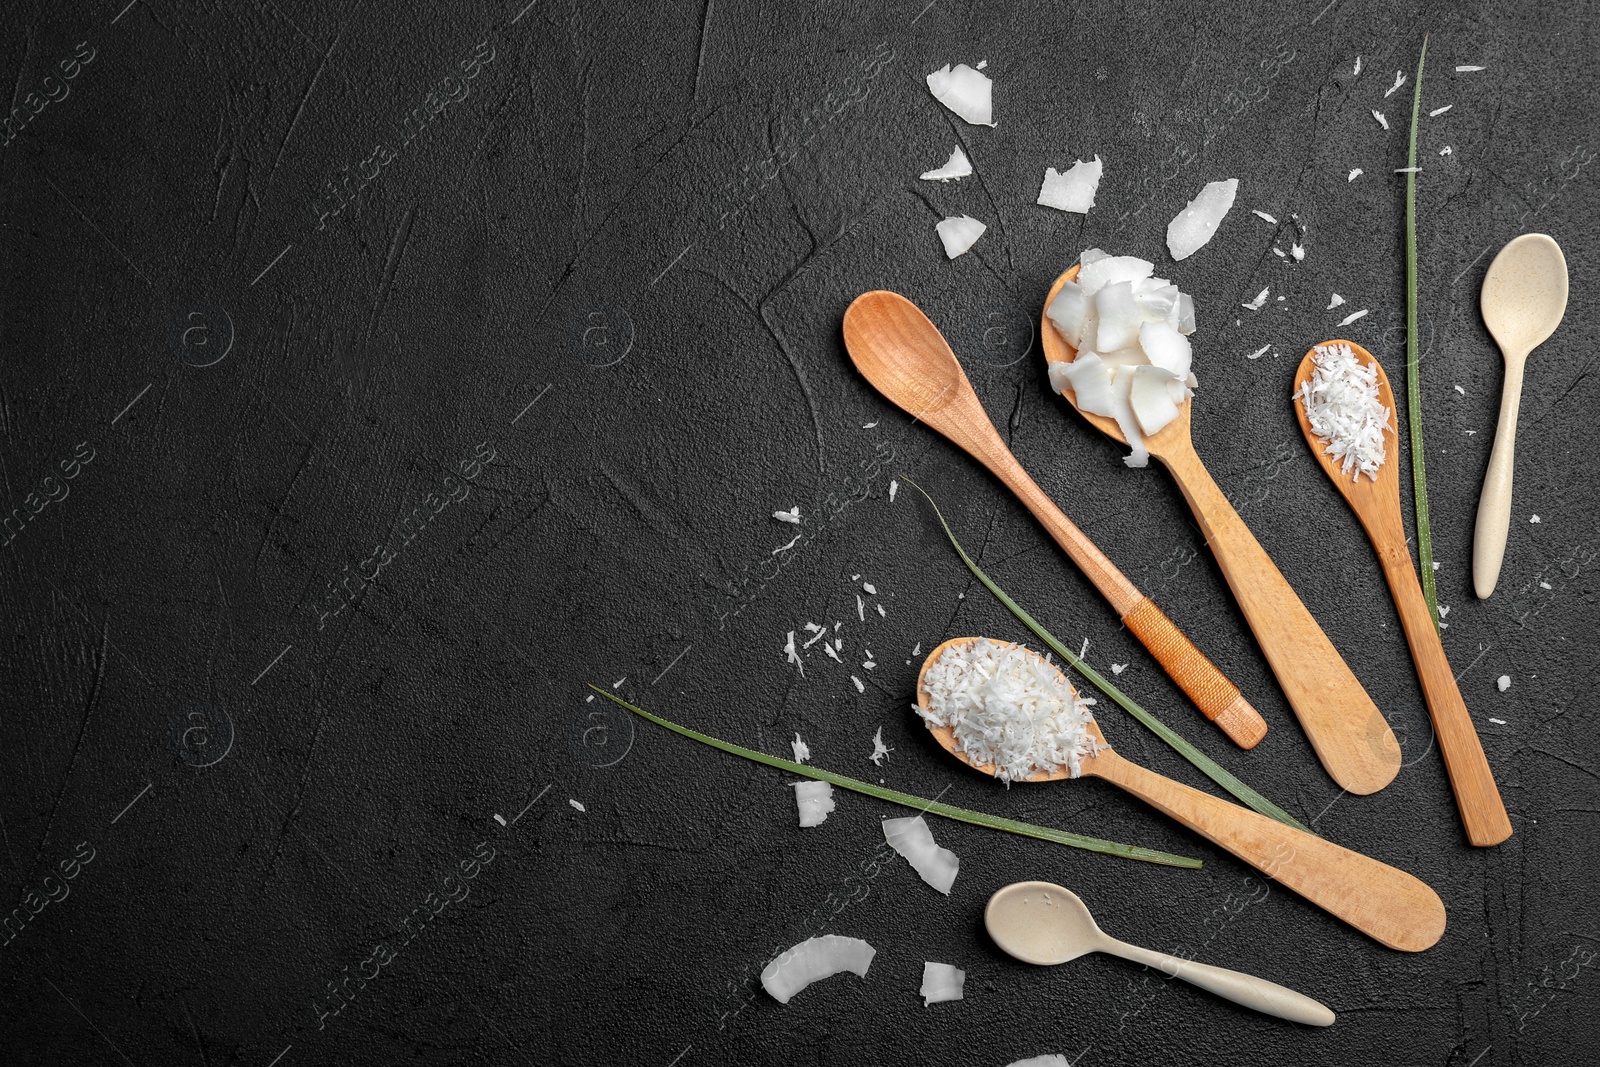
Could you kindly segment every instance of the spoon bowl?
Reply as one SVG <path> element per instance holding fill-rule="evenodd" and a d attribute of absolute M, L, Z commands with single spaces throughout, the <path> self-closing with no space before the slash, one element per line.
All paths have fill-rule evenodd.
<path fill-rule="evenodd" d="M 1321 838 L 1167 778 L 1120 757 L 1108 744 L 1092 716 L 1085 727 L 1099 746 L 1095 754 L 1080 761 L 1080 777 L 1097 777 L 1125 790 L 1383 944 L 1404 951 L 1420 951 L 1434 945 L 1443 934 L 1447 915 L 1435 891 L 1413 876 Z M 929 669 L 949 650 L 989 638 L 963 637 L 944 641 L 928 655 L 918 676 L 918 707 L 932 711 L 926 680 Z M 971 768 L 993 776 L 995 767 L 974 762 L 962 749 L 951 728 L 927 725 L 938 744 Z M 1072 776 L 1064 769 L 1052 773 L 1036 772 L 1027 782 L 1055 781 Z M 1010 642 L 996 642 L 1052 666 L 1034 651 Z"/>
<path fill-rule="evenodd" d="M 1312 998 L 1263 979 L 1134 946 L 1107 935 L 1098 927 L 1084 902 L 1071 891 L 1051 883 L 1036 881 L 1010 884 L 993 894 L 985 910 L 985 925 L 992 939 L 1004 951 L 1025 963 L 1056 966 L 1097 950 L 1157 968 L 1234 1002 L 1269 1015 L 1313 1026 L 1330 1026 L 1335 1020 L 1334 1012 Z"/>

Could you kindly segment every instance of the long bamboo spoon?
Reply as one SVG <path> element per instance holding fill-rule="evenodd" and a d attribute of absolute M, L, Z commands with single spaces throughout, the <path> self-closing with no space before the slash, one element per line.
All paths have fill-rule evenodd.
<path fill-rule="evenodd" d="M 1458 687 L 1421 588 L 1407 541 L 1400 504 L 1398 440 L 1392 414 L 1395 410 L 1393 394 L 1381 364 L 1360 345 L 1335 339 L 1317 347 L 1348 345 L 1358 360 L 1375 367 L 1379 399 L 1392 415 L 1384 434 L 1386 460 L 1378 469 L 1376 479 L 1343 473 L 1313 432 L 1302 401 L 1294 400 L 1295 413 L 1311 450 L 1366 529 L 1379 558 L 1403 626 L 1468 839 L 1475 846 L 1491 846 L 1505 841 L 1513 831 L 1479 738 Z M 1295 377 L 1295 397 L 1313 374 L 1315 348 L 1304 357 Z"/>
<path fill-rule="evenodd" d="M 1338 918 L 1385 945 L 1402 951 L 1419 952 L 1437 943 L 1446 927 L 1446 911 L 1438 895 L 1418 878 L 1366 856 L 1172 780 L 1122 758 L 1107 746 L 1081 763 L 1081 777 L 1098 777 L 1127 791 Z M 938 744 L 962 762 L 985 774 L 995 774 L 995 766 L 974 764 L 956 742 L 951 728 L 928 726 Z M 918 679 L 918 706 L 929 708 L 929 695 L 923 683 L 929 669 L 950 647 L 981 640 L 972 636 L 945 641 L 928 655 Z M 1025 781 L 1054 781 L 1071 777 L 1064 767 L 1053 773 L 1040 772 Z M 1093 718 L 1087 727 L 1098 744 L 1106 742 Z M 1018 653 L 1042 659 L 1030 650 L 1017 645 Z M 1060 683 L 1070 691 L 1070 682 L 1056 670 Z"/>
<path fill-rule="evenodd" d="M 883 396 L 973 456 L 1018 497 L 1120 616 L 1122 620 L 1205 715 L 1241 748 L 1253 748 L 1266 733 L 1266 723 L 1240 692 L 1138 588 L 1056 506 L 1025 471 L 998 434 L 949 345 L 931 321 L 909 299 L 888 291 L 871 291 L 856 298 L 845 313 L 843 327 L 846 347 L 856 367 Z"/>
<path fill-rule="evenodd" d="M 1173 422 L 1145 440 L 1148 449 L 1170 472 L 1186 499 L 1258 643 L 1324 768 L 1339 786 L 1354 794 L 1372 794 L 1391 782 L 1401 767 L 1401 753 L 1390 727 L 1336 649 L 1209 474 L 1192 445 L 1190 418 L 1191 402 L 1186 400 Z M 1078 352 L 1060 336 L 1047 314 L 1042 315 L 1040 333 L 1047 362 L 1072 362 Z M 1119 442 L 1127 443 L 1113 419 L 1080 412 L 1092 425 Z M 1047 308 L 1065 282 L 1076 277 L 1077 265 L 1059 277 L 1044 302 Z"/>

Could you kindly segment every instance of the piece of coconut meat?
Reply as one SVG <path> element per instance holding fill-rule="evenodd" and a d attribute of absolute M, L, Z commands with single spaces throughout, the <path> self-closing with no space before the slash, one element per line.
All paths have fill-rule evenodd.
<path fill-rule="evenodd" d="M 1078 161 L 1064 173 L 1059 173 L 1053 168 L 1046 169 L 1037 200 L 1039 205 L 1070 212 L 1085 214 L 1093 207 L 1104 166 L 1097 154 L 1092 162 Z"/>
<path fill-rule="evenodd" d="M 1167 384 L 1179 380 L 1168 369 L 1147 365 L 1130 367 L 1118 371 L 1119 377 L 1126 373 L 1130 378 L 1128 390 L 1130 407 L 1143 433 L 1152 436 L 1172 422 L 1179 414 L 1179 407 L 1174 403 Z"/>
<path fill-rule="evenodd" d="M 992 83 L 986 75 L 965 64 L 960 64 L 952 68 L 949 64 L 927 76 L 926 81 L 931 94 L 948 109 L 970 124 L 994 126 L 992 115 Z"/>
<path fill-rule="evenodd" d="M 816 981 L 847 971 L 865 978 L 877 951 L 862 939 L 829 934 L 811 938 L 792 947 L 771 961 L 762 972 L 761 981 L 764 989 L 779 1002 L 787 1004 L 792 997 Z"/>
<path fill-rule="evenodd" d="M 952 851 L 938 846 L 924 818 L 920 816 L 882 820 L 882 826 L 886 842 L 907 860 L 927 884 L 945 895 L 949 894 L 959 868 L 959 859 Z"/>
<path fill-rule="evenodd" d="M 924 1007 L 935 1003 L 964 1000 L 964 989 L 965 971 L 950 964 L 925 961 L 922 983 L 919 993 L 924 999 Z"/>
<path fill-rule="evenodd" d="M 961 178 L 973 174 L 973 168 L 969 159 L 960 146 L 955 146 L 947 163 L 941 167 L 924 172 L 919 176 L 923 180 L 936 180 L 944 182 Z"/>
<path fill-rule="evenodd" d="M 1208 183 L 1169 224 L 1166 237 L 1169 251 L 1175 261 L 1186 259 L 1208 243 L 1233 205 L 1238 187 L 1237 178 Z"/>
<path fill-rule="evenodd" d="M 978 220 L 964 215 L 944 219 L 936 225 L 936 230 L 943 244 L 947 258 L 952 259 L 959 257 L 971 248 L 987 229 L 986 225 Z"/>
<path fill-rule="evenodd" d="M 835 809 L 835 802 L 832 797 L 832 787 L 829 783 L 820 781 L 794 782 L 794 789 L 800 828 L 820 826 Z"/>

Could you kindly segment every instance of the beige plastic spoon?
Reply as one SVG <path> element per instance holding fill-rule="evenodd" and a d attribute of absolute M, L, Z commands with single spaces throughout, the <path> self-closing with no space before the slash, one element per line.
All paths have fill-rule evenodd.
<path fill-rule="evenodd" d="M 1239 606 L 1290 705 L 1329 776 L 1349 793 L 1367 795 L 1386 787 L 1401 768 L 1401 751 L 1387 722 L 1342 657 L 1212 477 L 1195 450 L 1191 436 L 1191 401 L 1185 400 L 1176 419 L 1145 441 L 1150 454 L 1161 461 L 1179 486 Z M 1072 362 L 1078 351 L 1060 335 L 1046 312 L 1041 314 L 1040 334 L 1046 362 Z M 1084 418 L 1112 439 L 1127 443 L 1113 419 L 1080 411 Z M 1047 309 L 1066 282 L 1077 278 L 1076 265 L 1058 277 L 1044 301 Z M 1070 391 L 1062 396 L 1077 409 L 1075 397 Z"/>
<path fill-rule="evenodd" d="M 1474 536 L 1473 577 L 1476 596 L 1486 600 L 1494 591 L 1502 563 L 1508 534 L 1514 467 L 1515 440 L 1524 369 L 1528 355 L 1554 332 L 1564 315 L 1568 294 L 1568 273 L 1562 250 L 1549 235 L 1532 233 L 1515 238 L 1498 253 L 1487 271 L 1481 292 L 1480 308 L 1487 328 L 1503 352 L 1505 374 L 1496 435 L 1479 502 Z"/>
<path fill-rule="evenodd" d="M 1247 974 L 1196 962 L 1126 943 L 1102 932 L 1080 897 L 1058 885 L 1040 880 L 1007 885 L 992 895 L 984 913 L 988 934 L 1003 951 L 1024 962 L 1043 966 L 1065 963 L 1092 952 L 1103 952 L 1160 970 L 1238 1004 L 1272 1016 L 1312 1026 L 1331 1026 L 1336 1015 L 1322 1003 L 1288 988 Z"/>
<path fill-rule="evenodd" d="M 1101 778 L 1137 797 L 1380 943 L 1402 951 L 1418 952 L 1433 946 L 1445 932 L 1446 912 L 1438 895 L 1418 878 L 1376 860 L 1165 777 L 1116 755 L 1091 717 L 1087 730 L 1102 747 L 1094 757 L 1082 760 L 1080 776 Z M 956 742 L 952 728 L 928 726 L 937 743 L 962 762 L 985 774 L 996 774 L 996 766 L 975 764 Z M 983 639 L 963 636 L 942 643 L 927 657 L 918 679 L 918 704 L 926 711 L 930 698 L 925 682 L 929 668 L 951 647 Z M 1064 767 L 1052 773 L 1039 772 L 1025 781 L 1054 781 L 1071 777 Z M 1018 653 L 1044 659 L 1025 647 L 999 642 L 1016 648 Z M 1071 692 L 1069 681 L 1051 665 L 1062 687 Z"/>

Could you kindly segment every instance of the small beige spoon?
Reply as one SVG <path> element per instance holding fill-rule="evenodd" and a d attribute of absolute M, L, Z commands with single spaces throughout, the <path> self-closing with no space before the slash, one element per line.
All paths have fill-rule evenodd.
<path fill-rule="evenodd" d="M 1358 361 L 1375 367 L 1379 401 L 1392 415 L 1383 435 L 1386 455 L 1374 479 L 1344 473 L 1312 430 L 1303 401 L 1297 398 L 1302 386 L 1310 380 L 1315 368 L 1315 348 L 1306 354 L 1294 378 L 1294 411 L 1315 458 L 1357 515 L 1377 553 L 1404 629 L 1434 728 L 1434 732 L 1469 841 L 1476 846 L 1495 846 L 1510 837 L 1513 830 L 1471 717 L 1460 692 L 1423 593 L 1408 545 L 1400 503 L 1399 469 L 1402 464 L 1393 418 L 1394 398 L 1383 367 L 1368 351 L 1353 342 L 1333 340 L 1323 346 L 1348 345 Z"/>
<path fill-rule="evenodd" d="M 1516 433 L 1524 369 L 1528 355 L 1554 332 L 1564 315 L 1568 294 L 1568 273 L 1562 250 L 1549 235 L 1533 233 L 1516 237 L 1499 252 L 1488 269 L 1481 292 L 1480 307 L 1487 328 L 1503 352 L 1505 374 L 1496 435 L 1479 502 L 1474 536 L 1473 577 L 1476 596 L 1486 600 L 1494 591 L 1503 560 L 1509 525 Z"/>
<path fill-rule="evenodd" d="M 1172 780 L 1122 758 L 1110 749 L 1093 718 L 1087 728 L 1101 748 L 1095 756 L 1082 761 L 1081 776 L 1101 778 L 1132 794 L 1342 920 L 1391 948 L 1414 952 L 1429 948 L 1441 938 L 1446 924 L 1446 911 L 1436 892 L 1414 876 L 1316 836 Z M 966 765 L 986 774 L 996 774 L 996 766 L 974 764 L 956 741 L 953 728 L 928 725 L 937 743 Z M 928 710 L 930 698 L 924 683 L 929 669 L 950 647 L 983 639 L 963 636 L 942 643 L 927 657 L 918 678 L 918 706 Z M 1025 781 L 1053 781 L 1071 777 L 1064 767 L 1052 773 L 1039 772 Z M 1016 648 L 1019 654 L 1044 658 L 1021 646 L 998 642 Z M 1071 692 L 1069 681 L 1051 665 L 1062 687 Z"/>
<path fill-rule="evenodd" d="M 1127 943 L 1103 933 L 1080 897 L 1060 886 L 1040 880 L 1007 885 L 992 895 L 985 911 L 985 924 L 990 936 L 1001 949 L 1021 961 L 1038 965 L 1057 965 L 1097 950 L 1160 970 L 1238 1004 L 1272 1016 L 1312 1026 L 1331 1026 L 1336 1015 L 1320 1002 L 1288 988 L 1251 975 L 1195 962 Z"/>

